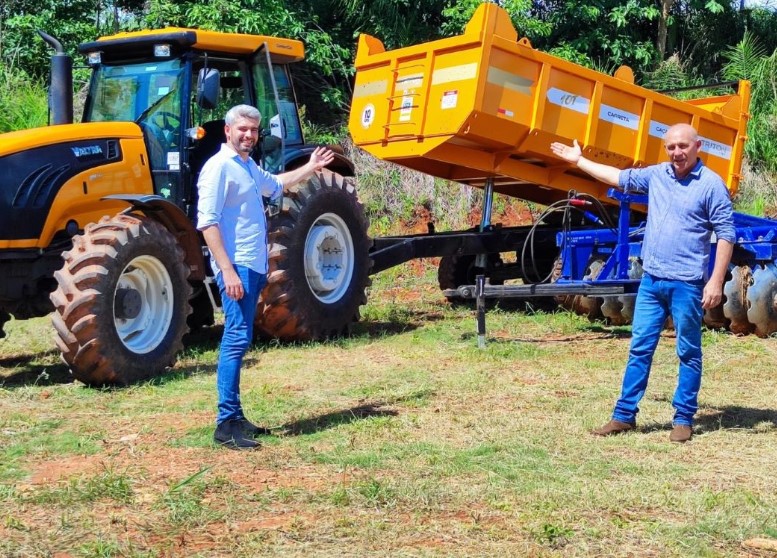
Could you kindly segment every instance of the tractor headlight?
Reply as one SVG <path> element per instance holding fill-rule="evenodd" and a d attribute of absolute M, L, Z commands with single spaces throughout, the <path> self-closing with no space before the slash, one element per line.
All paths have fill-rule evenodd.
<path fill-rule="evenodd" d="M 154 44 L 154 57 L 171 57 L 171 46 L 168 44 Z"/>

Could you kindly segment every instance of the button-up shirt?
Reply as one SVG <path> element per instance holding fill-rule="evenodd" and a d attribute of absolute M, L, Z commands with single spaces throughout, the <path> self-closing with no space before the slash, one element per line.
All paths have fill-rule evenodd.
<path fill-rule="evenodd" d="M 276 198 L 282 196 L 283 186 L 279 178 L 258 167 L 252 159 L 244 162 L 236 152 L 223 143 L 220 151 L 206 162 L 200 173 L 198 183 L 198 212 L 197 227 L 200 231 L 215 224 L 219 227 L 225 250 L 233 264 L 245 266 L 259 273 L 267 274 L 267 235 L 262 196 Z M 214 274 L 221 273 L 215 260 L 211 257 L 211 264 Z"/>
<path fill-rule="evenodd" d="M 619 185 L 625 192 L 648 193 L 648 215 L 641 256 L 644 271 L 659 278 L 691 281 L 706 280 L 708 276 L 711 236 L 714 231 L 717 238 L 734 243 L 736 239 L 733 218 L 733 210 L 728 190 L 720 177 L 698 160 L 692 170 L 682 180 L 676 177 L 673 166 L 668 162 L 639 169 L 625 169 L 619 173 Z"/>

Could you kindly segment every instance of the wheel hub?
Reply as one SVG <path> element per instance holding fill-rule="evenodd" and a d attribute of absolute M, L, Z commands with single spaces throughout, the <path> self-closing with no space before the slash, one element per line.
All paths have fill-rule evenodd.
<path fill-rule="evenodd" d="M 314 289 L 320 291 L 325 290 L 329 291 L 335 288 L 344 270 L 343 263 L 344 254 L 342 237 L 336 229 L 330 225 L 316 227 L 308 239 L 313 249 L 306 251 L 306 266 L 308 281 Z"/>
<path fill-rule="evenodd" d="M 332 213 L 328 213 L 320 216 L 309 230 L 305 243 L 304 258 L 304 265 L 307 282 L 313 293 L 318 299 L 328 304 L 338 301 L 347 291 L 353 271 L 354 260 L 353 243 L 347 224 L 338 216 Z"/>
<path fill-rule="evenodd" d="M 116 292 L 114 302 L 114 310 L 116 318 L 128 320 L 136 318 L 140 314 L 142 306 L 142 299 L 140 294 L 135 288 L 119 288 Z"/>

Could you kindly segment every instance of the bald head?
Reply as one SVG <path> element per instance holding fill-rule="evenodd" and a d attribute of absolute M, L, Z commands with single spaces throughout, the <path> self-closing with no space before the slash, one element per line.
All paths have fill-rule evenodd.
<path fill-rule="evenodd" d="M 697 131 L 692 126 L 682 123 L 671 126 L 664 135 L 664 145 L 677 178 L 684 178 L 693 168 L 696 164 L 698 157 L 698 152 L 701 146 Z"/>
<path fill-rule="evenodd" d="M 685 137 L 689 138 L 693 141 L 698 140 L 698 134 L 695 128 L 688 124 L 683 123 L 679 123 L 672 126 L 668 129 L 664 136 L 665 141 L 668 136 L 673 135 L 681 135 Z"/>

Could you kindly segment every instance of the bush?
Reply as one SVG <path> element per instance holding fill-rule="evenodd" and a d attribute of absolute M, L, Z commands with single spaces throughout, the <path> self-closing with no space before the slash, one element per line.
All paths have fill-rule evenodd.
<path fill-rule="evenodd" d="M 1 64 L 0 69 L 0 82 L 4 83 L 0 91 L 0 133 L 47 125 L 48 117 L 47 92 L 45 85 L 29 77 L 25 72 L 11 65 Z"/>

